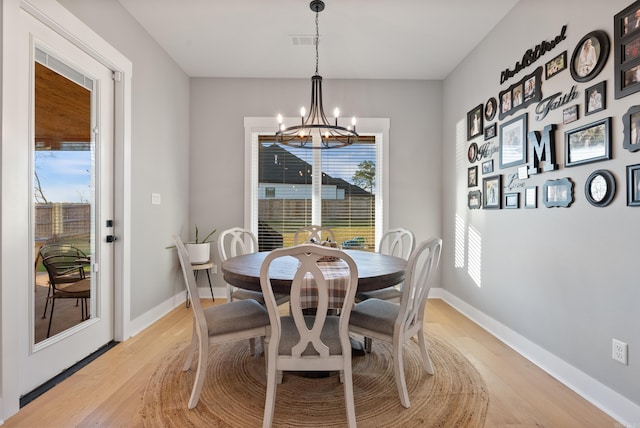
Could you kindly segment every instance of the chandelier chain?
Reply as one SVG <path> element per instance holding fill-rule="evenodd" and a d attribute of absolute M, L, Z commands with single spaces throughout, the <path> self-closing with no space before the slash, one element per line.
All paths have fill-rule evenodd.
<path fill-rule="evenodd" d="M 316 30 L 315 44 L 316 56 L 316 62 L 315 73 L 317 76 L 318 72 L 319 54 L 318 55 L 319 35 L 319 12 L 316 12 L 316 16 L 315 20 Z"/>

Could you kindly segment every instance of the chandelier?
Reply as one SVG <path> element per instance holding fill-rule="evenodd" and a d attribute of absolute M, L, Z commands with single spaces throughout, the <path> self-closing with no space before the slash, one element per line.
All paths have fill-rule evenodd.
<path fill-rule="evenodd" d="M 357 142 L 356 121 L 355 116 L 351 120 L 351 125 L 346 127 L 338 125 L 339 111 L 338 107 L 334 111 L 335 123 L 330 123 L 323 110 L 322 91 L 322 77 L 318 73 L 318 54 L 319 32 L 318 20 L 319 14 L 325 7 L 323 0 L 311 0 L 310 5 L 311 10 L 315 12 L 316 35 L 314 41 L 316 53 L 316 62 L 315 75 L 311 77 L 312 82 L 311 105 L 307 116 L 304 106 L 300 111 L 301 124 L 293 126 L 285 127 L 281 113 L 277 117 L 279 129 L 275 134 L 277 142 L 299 148 L 312 148 L 323 149 L 343 147 Z M 313 134 L 320 136 L 320 144 L 313 144 Z"/>

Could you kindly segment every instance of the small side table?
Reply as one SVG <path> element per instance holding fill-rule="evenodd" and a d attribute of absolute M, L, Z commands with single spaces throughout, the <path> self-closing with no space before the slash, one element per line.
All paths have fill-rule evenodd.
<path fill-rule="evenodd" d="M 211 293 L 212 300 L 215 301 L 212 285 L 210 277 L 210 270 L 214 267 L 214 263 L 210 261 L 206 263 L 196 264 L 192 264 L 193 269 L 196 282 L 197 284 L 198 272 L 205 269 L 205 273 L 206 272 Z M 190 307 L 190 302 L 187 293 L 186 306 L 187 308 Z"/>

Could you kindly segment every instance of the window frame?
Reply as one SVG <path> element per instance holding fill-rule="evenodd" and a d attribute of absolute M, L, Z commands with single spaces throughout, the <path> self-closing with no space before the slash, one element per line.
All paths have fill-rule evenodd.
<path fill-rule="evenodd" d="M 244 227 L 250 230 L 258 236 L 258 166 L 259 160 L 258 135 L 273 135 L 277 128 L 277 123 L 274 117 L 244 117 L 245 144 L 244 187 Z M 363 135 L 371 135 L 375 137 L 376 145 L 376 167 L 375 230 L 376 252 L 378 247 L 378 243 L 383 231 L 388 229 L 388 205 L 387 201 L 389 188 L 389 136 L 390 118 L 358 118 L 358 134 Z M 292 123 L 300 118 L 284 118 L 285 123 Z M 324 150 L 341 150 L 339 148 Z"/>

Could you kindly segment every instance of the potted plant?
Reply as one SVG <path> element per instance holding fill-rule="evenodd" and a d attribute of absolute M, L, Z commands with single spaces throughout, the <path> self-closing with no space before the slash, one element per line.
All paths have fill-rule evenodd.
<path fill-rule="evenodd" d="M 204 237 L 205 238 L 200 239 L 199 230 L 197 225 L 195 225 L 195 239 L 185 244 L 185 246 L 189 254 L 190 260 L 192 264 L 201 264 L 209 262 L 210 258 L 210 243 L 209 238 L 216 232 L 215 228 Z"/>
<path fill-rule="evenodd" d="M 216 232 L 215 228 L 204 237 L 205 238 L 200 239 L 199 230 L 196 224 L 195 229 L 195 239 L 184 244 L 189 254 L 189 257 L 192 264 L 203 264 L 209 262 L 210 258 L 210 243 L 209 238 Z M 175 248 L 175 244 L 165 248 Z"/>

